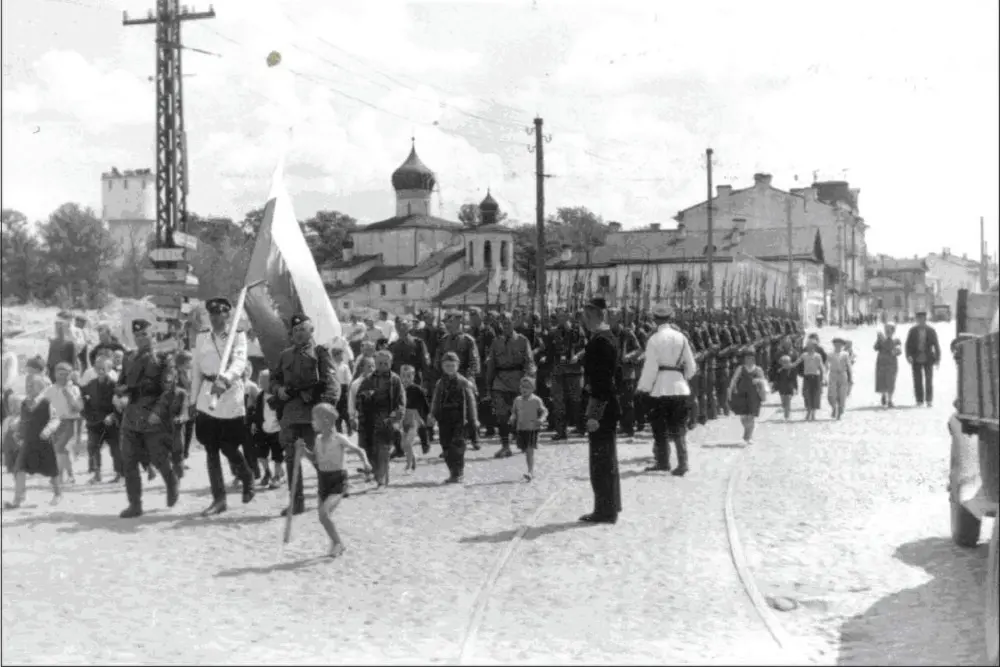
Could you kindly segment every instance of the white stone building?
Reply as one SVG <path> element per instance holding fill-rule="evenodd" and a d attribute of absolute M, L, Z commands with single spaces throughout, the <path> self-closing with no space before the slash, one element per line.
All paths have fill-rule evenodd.
<path fill-rule="evenodd" d="M 954 309 L 957 302 L 958 290 L 967 289 L 975 294 L 981 291 L 981 263 L 970 258 L 964 254 L 960 256 L 951 253 L 950 248 L 943 248 L 941 253 L 930 253 L 925 259 L 929 272 L 937 279 L 938 289 L 936 296 L 936 303 L 949 305 Z"/>
<path fill-rule="evenodd" d="M 480 205 L 482 224 L 472 227 L 431 215 L 431 199 L 437 177 L 418 157 L 414 147 L 406 161 L 392 174 L 391 181 L 396 194 L 396 215 L 354 231 L 345 247 L 343 260 L 319 269 L 331 300 L 338 312 L 345 313 L 358 309 L 371 308 L 397 313 L 435 307 L 466 307 L 506 303 L 516 286 L 514 280 L 512 231 L 496 222 L 499 206 L 489 193 Z"/>
<path fill-rule="evenodd" d="M 119 250 L 116 262 L 118 266 L 123 265 L 128 257 L 135 255 L 144 255 L 149 239 L 155 235 L 156 205 L 156 195 L 155 174 L 149 169 L 138 169 L 121 172 L 113 167 L 111 171 L 102 174 L 101 183 L 102 219 L 107 226 Z"/>

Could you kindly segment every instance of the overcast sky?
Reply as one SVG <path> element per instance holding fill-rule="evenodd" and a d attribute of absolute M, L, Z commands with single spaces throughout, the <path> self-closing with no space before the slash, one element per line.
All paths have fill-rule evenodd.
<path fill-rule="evenodd" d="M 705 196 L 704 149 L 716 150 L 715 181 L 745 188 L 758 170 L 771 173 L 778 188 L 805 186 L 813 179 L 845 179 L 858 188 L 872 250 L 906 255 L 950 248 L 973 255 L 978 252 L 979 216 L 986 215 L 988 239 L 996 250 L 998 206 L 998 4 L 995 0 L 820 2 L 745 1 L 571 2 L 532 0 L 404 3 L 376 0 L 216 0 L 217 18 L 183 25 L 184 63 L 192 212 L 238 217 L 263 203 L 278 155 L 287 148 L 287 181 L 300 219 L 329 207 L 371 222 L 395 213 L 389 175 L 405 158 L 414 134 L 420 156 L 438 174 L 440 213 L 452 219 L 461 203 L 480 200 L 488 187 L 514 219 L 534 219 L 534 159 L 526 132 L 536 114 L 546 121 L 547 206 L 583 205 L 628 227 L 663 222 Z M 99 208 L 101 171 L 154 166 L 154 27 L 122 27 L 121 10 L 144 16 L 155 0 L 4 0 L 2 203 L 38 219 L 66 200 Z M 283 55 L 281 65 L 268 69 L 265 57 L 273 50 Z"/>

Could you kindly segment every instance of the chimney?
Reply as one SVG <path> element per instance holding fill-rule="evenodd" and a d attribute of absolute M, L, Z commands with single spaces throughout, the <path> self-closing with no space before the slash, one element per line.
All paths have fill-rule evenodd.
<path fill-rule="evenodd" d="M 561 248 L 561 254 L 560 258 L 562 262 L 567 262 L 571 260 L 573 255 L 572 248 L 569 244 L 563 244 Z"/>
<path fill-rule="evenodd" d="M 755 173 L 754 178 L 755 184 L 766 186 L 770 187 L 772 179 L 772 175 L 764 173 Z"/>
<path fill-rule="evenodd" d="M 659 231 L 660 229 L 660 224 L 658 223 L 650 223 L 649 227 L 651 231 Z"/>
<path fill-rule="evenodd" d="M 342 248 L 342 261 L 352 261 L 354 254 L 354 243 L 350 238 L 344 241 Z"/>
<path fill-rule="evenodd" d="M 686 227 L 685 223 L 678 223 L 676 228 L 677 234 L 677 238 L 681 239 L 685 239 L 687 234 Z"/>
<path fill-rule="evenodd" d="M 717 198 L 725 198 L 731 195 L 732 191 L 732 185 L 717 185 Z"/>
<path fill-rule="evenodd" d="M 620 232 L 622 228 L 622 223 L 615 221 L 613 221 L 608 223 L 609 230 L 613 232 Z"/>

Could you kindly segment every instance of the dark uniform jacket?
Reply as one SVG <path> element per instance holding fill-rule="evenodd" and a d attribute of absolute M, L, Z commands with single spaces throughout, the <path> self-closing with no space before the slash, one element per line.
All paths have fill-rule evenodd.
<path fill-rule="evenodd" d="M 420 338 L 410 333 L 404 338 L 399 338 L 387 347 L 393 356 L 392 371 L 398 374 L 403 365 L 411 365 L 415 370 L 415 383 L 421 384 L 424 376 L 430 365 L 430 360 L 425 342 Z"/>
<path fill-rule="evenodd" d="M 338 403 L 341 388 L 335 377 L 335 368 L 329 350 L 324 346 L 311 342 L 305 345 L 288 347 L 281 354 L 271 376 L 271 382 L 274 389 L 274 408 L 281 411 L 281 425 L 311 423 L 312 419 L 311 413 L 313 406 L 319 403 L 327 403 L 334 406 Z M 288 395 L 287 401 L 280 401 L 277 396 L 278 387 L 283 387 Z"/>
<path fill-rule="evenodd" d="M 123 369 L 116 392 L 129 398 L 129 402 L 123 413 L 123 428 L 139 431 L 154 431 L 171 428 L 174 393 L 176 381 L 175 370 L 165 355 L 155 353 L 150 349 L 127 352 L 123 365 Z M 160 420 L 160 424 L 154 425 L 148 423 L 150 414 L 156 414 Z"/>
<path fill-rule="evenodd" d="M 472 382 L 457 374 L 453 376 L 442 376 L 435 387 L 430 412 L 438 422 L 449 420 L 468 425 L 475 425 L 478 421 L 475 388 Z"/>
<path fill-rule="evenodd" d="M 481 374 L 481 359 L 476 341 L 468 334 L 461 332 L 454 334 L 446 334 L 440 339 L 434 363 L 435 369 L 440 370 L 442 357 L 448 352 L 455 352 L 459 359 L 458 373 L 473 381 Z"/>
<path fill-rule="evenodd" d="M 585 389 L 589 397 L 585 418 L 600 421 L 617 418 L 619 411 L 616 380 L 619 354 L 615 338 L 610 329 L 601 329 L 594 333 L 587 344 L 584 360 L 584 375 Z"/>

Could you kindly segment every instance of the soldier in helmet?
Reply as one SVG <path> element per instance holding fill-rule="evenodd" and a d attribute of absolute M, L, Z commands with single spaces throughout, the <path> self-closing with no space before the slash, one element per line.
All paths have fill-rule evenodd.
<path fill-rule="evenodd" d="M 502 334 L 494 339 L 487 358 L 486 373 L 486 382 L 492 393 L 494 413 L 501 440 L 501 449 L 496 453 L 497 458 L 511 457 L 509 420 L 511 407 L 520 390 L 520 381 L 525 376 L 535 377 L 535 366 L 531 348 L 526 338 L 515 331 L 511 315 L 504 313 L 498 316 L 502 327 Z"/>

